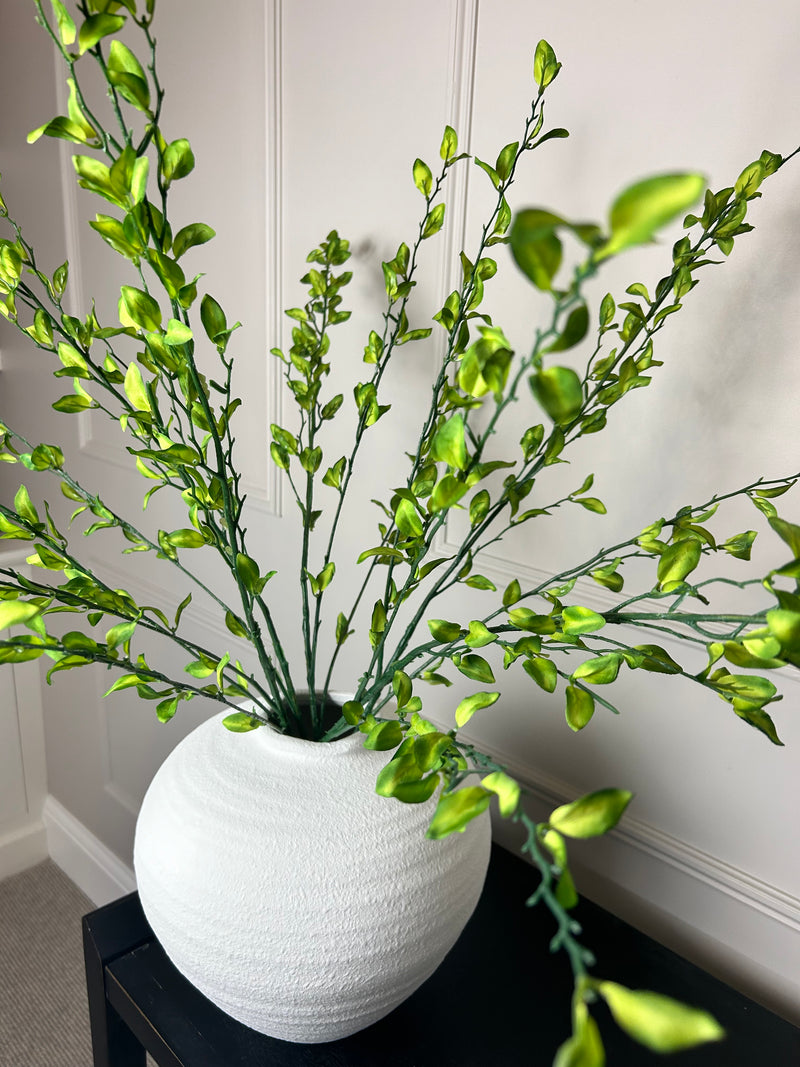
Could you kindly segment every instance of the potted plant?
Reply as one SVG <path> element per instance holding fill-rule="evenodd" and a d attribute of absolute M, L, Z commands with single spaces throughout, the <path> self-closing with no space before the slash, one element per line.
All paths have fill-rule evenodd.
<path fill-rule="evenodd" d="M 514 578 L 502 589 L 480 571 L 481 554 L 505 534 L 564 507 L 604 514 L 589 474 L 564 496 L 550 498 L 546 478 L 578 440 L 602 432 L 633 390 L 648 387 L 659 369 L 658 342 L 711 264 L 731 253 L 763 184 L 791 158 L 766 150 L 723 189 L 711 191 L 698 173 L 669 173 L 634 182 L 614 199 L 605 225 L 575 221 L 541 208 L 512 209 L 508 193 L 527 155 L 567 131 L 545 124 L 543 104 L 561 66 L 547 41 L 535 47 L 533 99 L 519 136 L 488 163 L 461 151 L 456 130 L 446 127 L 435 167 L 417 158 L 411 174 L 422 201 L 417 231 L 382 267 L 386 310 L 365 339 L 363 379 L 337 391 L 330 384 L 337 326 L 347 320 L 349 242 L 333 230 L 308 254 L 301 305 L 289 309 L 292 345 L 273 350 L 294 412 L 264 442 L 299 508 L 298 602 L 290 607 L 270 600 L 272 572 L 248 533 L 235 441 L 237 326 L 180 260 L 215 236 L 206 222 L 173 225 L 169 194 L 196 164 L 188 140 L 168 138 L 153 30 L 154 0 L 80 0 L 71 11 L 61 0 L 34 0 L 39 19 L 68 66 L 69 108 L 31 133 L 72 142 L 78 185 L 102 199 L 92 228 L 126 262 L 115 321 L 66 313 L 67 263 L 48 274 L 10 208 L 0 201 L 8 232 L 0 244 L 0 312 L 56 361 L 56 375 L 72 385 L 53 406 L 66 415 L 98 410 L 119 424 L 149 500 L 156 491 L 179 493 L 188 511 L 183 527 L 159 530 L 113 508 L 72 474 L 59 445 L 27 440 L 21 428 L 2 422 L 2 459 L 56 479 L 86 534 L 122 533 L 129 552 L 149 554 L 185 577 L 188 593 L 168 616 L 93 571 L 67 528 L 22 485 L 0 512 L 0 536 L 29 544 L 35 579 L 14 566 L 0 567 L 0 625 L 26 627 L 0 642 L 3 663 L 47 657 L 51 675 L 100 663 L 116 674 L 107 694 L 134 687 L 164 723 L 198 695 L 226 709 L 182 744 L 159 773 L 142 810 L 138 871 L 144 904 L 170 956 L 207 992 L 193 966 L 210 955 L 206 942 L 182 955 L 181 887 L 204 839 L 199 813 L 217 806 L 220 879 L 205 904 L 211 908 L 240 885 L 230 848 L 251 859 L 253 846 L 230 830 L 243 803 L 258 808 L 261 834 L 276 824 L 294 852 L 284 819 L 316 817 L 321 794 L 339 799 L 321 821 L 329 846 L 319 883 L 306 854 L 297 885 L 325 885 L 332 856 L 364 824 L 366 836 L 343 866 L 380 866 L 374 829 L 385 817 L 398 819 L 398 839 L 427 832 L 430 867 L 424 887 L 455 891 L 408 951 L 399 995 L 420 982 L 446 951 L 474 905 L 485 868 L 490 805 L 520 825 L 541 881 L 530 899 L 550 909 L 575 972 L 574 1031 L 556 1055 L 557 1065 L 604 1062 L 590 1004 L 601 996 L 627 1032 L 651 1047 L 668 1051 L 722 1036 L 705 1012 L 593 977 L 569 912 L 577 900 L 566 843 L 613 829 L 631 798 L 623 788 L 599 789 L 534 821 L 524 807 L 524 790 L 505 767 L 458 732 L 501 699 L 502 671 L 524 671 L 537 693 L 560 700 L 570 730 L 583 731 L 598 707 L 615 710 L 605 688 L 628 670 L 690 679 L 775 744 L 781 743 L 767 707 L 780 698 L 769 672 L 800 666 L 800 528 L 778 515 L 778 501 L 798 475 L 757 479 L 659 519 L 532 586 Z M 358 556 L 364 576 L 354 591 L 336 588 L 337 537 L 347 502 L 358 489 L 358 463 L 391 409 L 383 376 L 401 349 L 435 333 L 443 343 L 428 404 L 410 438 L 405 483 L 385 487 L 377 529 Z M 432 325 L 420 325 L 413 312 L 419 258 L 445 225 L 445 191 L 452 174 L 472 161 L 483 172 L 493 200 L 473 249 L 461 254 L 462 281 L 439 305 Z M 529 350 L 516 353 L 484 302 L 504 246 L 548 306 Z M 662 279 L 590 300 L 587 290 L 610 262 L 682 217 L 686 231 L 667 255 Z M 764 575 L 733 578 L 713 560 L 750 560 L 755 531 L 718 530 L 716 512 L 735 499 L 752 501 L 785 550 L 781 564 Z M 180 624 L 194 588 L 212 600 L 231 634 L 253 649 L 253 666 L 195 641 Z M 446 725 L 425 717 L 425 690 L 460 677 L 472 684 Z M 178 646 L 187 657 L 185 676 L 164 670 L 139 643 L 148 634 Z M 340 651 L 361 641 L 361 669 L 345 697 L 331 690 Z M 322 1033 L 278 1028 L 216 995 L 225 1010 L 270 1032 L 305 1040 L 328 1039 L 353 1026 Z M 717 612 L 714 595 L 763 583 L 764 603 Z M 606 612 L 585 606 L 573 590 L 582 577 L 619 596 Z M 520 440 L 496 448 L 497 432 L 518 400 L 529 413 Z M 474 590 L 470 618 L 453 618 L 441 607 L 449 590 Z M 345 455 L 330 454 L 327 433 L 349 412 L 354 430 Z M 106 111 L 85 88 L 87 64 L 98 66 L 109 94 Z M 199 550 L 217 557 L 228 583 L 211 581 L 191 558 Z M 387 877 L 417 868 L 417 852 L 388 855 Z M 219 961 L 218 986 L 229 988 L 242 960 L 230 953 Z M 285 965 L 287 949 L 273 946 L 255 952 L 256 971 L 269 970 L 270 953 Z M 302 663 L 290 663 L 284 633 L 302 631 Z M 365 956 L 384 961 L 385 950 L 348 926 Z M 330 892 L 323 909 L 349 921 L 351 910 Z M 366 1024 L 397 1002 L 389 990 Z M 280 781 L 287 814 L 278 795 L 253 792 Z M 455 922 L 436 938 L 442 911 Z M 707 655 L 699 670 L 690 656 L 699 646 Z M 686 647 L 685 663 L 663 645 Z M 310 767 L 298 788 L 297 759 Z M 436 944 L 421 964 L 422 941 Z M 294 989 L 284 969 L 277 984 Z"/>

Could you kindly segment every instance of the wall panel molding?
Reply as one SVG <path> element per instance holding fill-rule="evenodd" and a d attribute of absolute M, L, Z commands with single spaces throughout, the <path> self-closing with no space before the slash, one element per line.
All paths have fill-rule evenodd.
<path fill-rule="evenodd" d="M 263 58 L 259 64 L 264 80 L 260 90 L 265 101 L 265 131 L 266 159 L 264 188 L 266 209 L 265 259 L 263 263 L 265 338 L 268 348 L 282 319 L 283 298 L 280 267 L 283 259 L 283 50 L 283 0 L 265 0 L 264 9 Z M 72 162 L 73 146 L 61 141 L 59 145 L 65 243 L 70 270 L 67 306 L 70 314 L 83 319 L 88 311 L 81 239 L 86 237 L 79 210 L 78 189 Z M 78 447 L 88 458 L 131 473 L 131 460 L 122 442 L 111 444 L 97 435 L 95 419 L 104 415 L 89 410 L 78 415 Z M 264 482 L 243 476 L 241 484 L 248 497 L 248 507 L 258 513 L 278 516 L 282 513 L 281 482 L 277 468 L 267 460 Z M 265 383 L 259 420 L 267 428 L 272 421 L 281 422 L 280 377 L 273 359 L 267 358 Z M 67 111 L 67 91 L 60 57 L 55 53 L 58 107 L 61 114 Z M 269 438 L 264 435 L 264 452 L 268 454 Z M 254 417 L 258 405 L 254 403 L 250 406 Z"/>
<path fill-rule="evenodd" d="M 800 1025 L 800 899 L 788 891 L 627 813 L 618 828 L 592 842 L 573 842 L 570 849 L 571 866 L 580 892 L 774 1011 Z M 504 753 L 494 752 L 495 757 L 529 791 L 531 814 L 541 821 L 556 806 L 575 799 L 580 790 L 540 768 L 522 764 Z M 513 851 L 519 850 L 519 836 L 508 822 L 498 818 L 494 824 L 494 838 Z"/>

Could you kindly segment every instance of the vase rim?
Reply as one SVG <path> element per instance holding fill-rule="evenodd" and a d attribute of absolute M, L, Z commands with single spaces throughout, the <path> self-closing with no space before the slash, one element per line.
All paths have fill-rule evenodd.
<path fill-rule="evenodd" d="M 298 755 L 322 754 L 327 751 L 332 755 L 348 752 L 363 743 L 363 737 L 358 731 L 352 730 L 343 736 L 329 741 L 313 740 L 284 733 L 277 727 L 270 723 L 266 723 L 250 733 L 255 743 L 266 744 L 274 751 L 279 750 L 287 754 L 292 753 Z M 340 706 L 353 698 L 353 694 L 348 692 L 330 691 L 328 695 L 329 700 Z M 239 705 L 244 712 L 249 710 L 252 705 L 252 701 L 244 701 Z M 297 690 L 298 697 L 307 696 L 307 690 Z M 224 711 L 219 718 L 224 718 Z"/>

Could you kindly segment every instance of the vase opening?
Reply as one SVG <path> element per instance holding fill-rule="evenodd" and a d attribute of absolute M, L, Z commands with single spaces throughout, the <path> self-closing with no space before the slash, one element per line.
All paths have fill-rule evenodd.
<path fill-rule="evenodd" d="M 292 713 L 286 717 L 289 727 L 287 734 L 298 739 L 315 742 L 321 742 L 327 733 L 335 726 L 341 723 L 342 727 L 331 740 L 338 740 L 352 733 L 354 728 L 343 723 L 342 706 L 347 697 L 339 694 L 328 694 L 323 706 L 319 709 L 319 700 L 316 707 L 316 715 L 312 715 L 311 699 L 308 693 L 300 692 L 296 696 L 297 714 Z"/>

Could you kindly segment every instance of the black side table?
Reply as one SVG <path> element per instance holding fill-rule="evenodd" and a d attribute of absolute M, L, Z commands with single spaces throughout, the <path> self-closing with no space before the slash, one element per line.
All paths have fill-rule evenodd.
<path fill-rule="evenodd" d="M 536 874 L 517 857 L 495 846 L 483 897 L 463 936 L 436 973 L 408 1000 L 382 1021 L 344 1040 L 316 1045 L 297 1045 L 263 1036 L 233 1021 L 198 993 L 172 966 L 146 922 L 136 893 L 88 914 L 83 920 L 86 969 L 95 1067 L 145 1067 L 145 1050 L 163 1067 L 550 1067 L 556 1047 L 570 1034 L 569 1006 L 572 980 L 566 959 L 548 953 L 553 921 L 544 908 L 526 909 L 523 902 L 535 886 Z M 633 988 L 653 989 L 712 1011 L 728 1032 L 726 1041 L 671 1055 L 669 1067 L 798 1067 L 800 1063 L 800 1030 L 778 1017 L 589 902 L 583 901 L 575 913 L 584 928 L 583 942 L 598 954 L 598 974 Z M 626 1038 L 600 1003 L 593 1010 L 602 1032 L 610 1067 L 664 1067 L 665 1060 Z"/>

